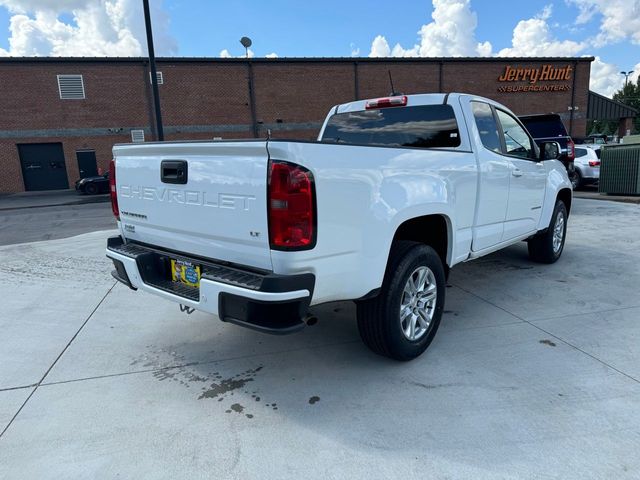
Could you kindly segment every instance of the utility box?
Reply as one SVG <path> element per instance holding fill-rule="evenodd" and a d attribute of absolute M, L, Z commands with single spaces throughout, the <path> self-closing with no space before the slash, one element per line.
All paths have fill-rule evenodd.
<path fill-rule="evenodd" d="M 599 192 L 607 194 L 630 195 L 640 195 L 640 144 L 623 145 L 607 145 L 602 148 L 599 184 Z"/>

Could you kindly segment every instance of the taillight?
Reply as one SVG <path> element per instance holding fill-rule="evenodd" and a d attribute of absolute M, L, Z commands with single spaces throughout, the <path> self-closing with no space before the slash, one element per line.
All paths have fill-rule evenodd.
<path fill-rule="evenodd" d="M 598 161 L 592 161 L 594 160 L 590 161 L 589 162 L 589 166 L 592 167 L 596 167 L 600 166 L 600 162 L 601 163 L 598 159 Z"/>
<path fill-rule="evenodd" d="M 404 96 L 387 97 L 370 100 L 366 102 L 365 107 L 367 109 L 376 109 L 389 107 L 406 106 L 408 98 Z"/>
<path fill-rule="evenodd" d="M 120 220 L 119 210 L 117 197 L 116 186 L 116 164 L 115 159 L 112 159 L 110 163 L 109 172 L 109 186 L 112 211 L 117 220 Z"/>
<path fill-rule="evenodd" d="M 570 139 L 569 138 L 567 145 L 567 154 L 568 160 L 574 160 L 575 158 L 575 146 L 574 142 Z"/>
<path fill-rule="evenodd" d="M 269 236 L 271 248 L 278 250 L 300 250 L 313 248 L 316 236 L 315 201 L 314 182 L 312 172 L 298 165 L 280 161 L 271 161 L 268 182 L 268 202 Z"/>

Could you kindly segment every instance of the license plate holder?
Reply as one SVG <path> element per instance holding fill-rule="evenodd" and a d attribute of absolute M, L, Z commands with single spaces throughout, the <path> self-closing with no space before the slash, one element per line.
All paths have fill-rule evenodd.
<path fill-rule="evenodd" d="M 201 272 L 200 266 L 188 261 L 177 259 L 171 259 L 171 281 L 196 288 L 199 287 Z"/>

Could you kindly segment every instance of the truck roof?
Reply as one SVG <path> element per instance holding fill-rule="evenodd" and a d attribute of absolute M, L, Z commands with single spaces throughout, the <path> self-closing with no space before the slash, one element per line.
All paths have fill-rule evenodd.
<path fill-rule="evenodd" d="M 490 99 L 475 95 L 457 92 L 452 92 L 448 93 L 429 93 L 404 95 L 400 93 L 393 95 L 359 100 L 337 105 L 332 108 L 330 114 L 360 111 L 365 110 L 367 102 L 382 98 L 398 97 L 403 96 L 407 97 L 407 106 L 431 105 L 435 104 L 452 103 L 457 100 L 462 96 L 468 96 L 474 99 L 486 102 L 504 108 L 505 107 Z"/>

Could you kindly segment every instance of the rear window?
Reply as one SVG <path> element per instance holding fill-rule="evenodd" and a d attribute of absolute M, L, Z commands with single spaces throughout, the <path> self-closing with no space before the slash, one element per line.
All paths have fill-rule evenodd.
<path fill-rule="evenodd" d="M 534 138 L 543 138 L 567 136 L 567 132 L 560 118 L 556 116 L 543 116 L 539 117 L 519 118 Z"/>
<path fill-rule="evenodd" d="M 381 109 L 342 113 L 334 115 L 329 119 L 322 138 L 323 142 L 380 146 L 425 148 L 454 147 L 460 146 L 460 136 L 454 112 L 451 106 L 442 104 L 410 107 L 394 107 Z"/>
<path fill-rule="evenodd" d="M 580 148 L 576 147 L 575 150 L 575 157 L 578 158 L 582 157 L 587 155 L 587 150 L 584 148 Z"/>

